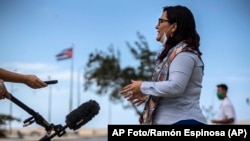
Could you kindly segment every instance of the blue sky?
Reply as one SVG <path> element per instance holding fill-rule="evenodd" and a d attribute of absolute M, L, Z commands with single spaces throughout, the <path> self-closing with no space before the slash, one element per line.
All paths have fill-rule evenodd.
<path fill-rule="evenodd" d="M 9 70 L 27 74 L 35 74 L 43 80 L 53 79 L 57 79 L 59 83 L 42 89 L 32 89 L 22 84 L 15 84 L 6 82 L 6 86 L 13 95 L 20 100 L 37 111 L 47 119 L 49 118 L 49 111 L 51 111 L 51 122 L 55 124 L 65 124 L 65 118 L 69 111 L 70 66 L 73 60 L 74 73 L 73 82 L 73 109 L 77 107 L 77 95 L 79 86 L 79 80 L 81 83 L 85 80 L 78 79 L 79 74 L 84 72 L 84 67 L 87 61 L 89 53 L 93 52 L 97 49 L 106 51 L 111 44 L 117 49 L 121 50 L 121 66 L 135 65 L 126 45 L 125 41 L 133 42 L 137 40 L 136 32 L 138 31 L 145 36 L 149 44 L 151 50 L 157 50 L 161 49 L 161 44 L 155 40 L 156 34 L 155 26 L 161 14 L 163 6 L 180 4 L 188 7 L 194 14 L 197 26 L 197 30 L 201 37 L 201 50 L 203 53 L 203 59 L 205 63 L 205 72 L 201 100 L 201 106 L 206 109 L 213 105 L 212 111 L 216 113 L 219 103 L 215 95 L 216 91 L 216 85 L 219 83 L 226 83 L 229 87 L 229 96 L 235 106 L 238 120 L 250 118 L 250 105 L 246 103 L 246 99 L 250 97 L 250 77 L 249 48 L 250 30 L 249 26 L 250 20 L 250 2 L 246 0 L 222 0 L 218 1 L 214 0 L 157 0 L 107 0 L 103 1 L 91 0 L 74 0 L 70 1 L 64 0 L 0 0 L 0 66 Z M 94 98 L 100 105 L 101 109 L 98 115 L 84 126 L 89 127 L 105 128 L 109 124 L 138 124 L 138 118 L 133 110 L 122 109 L 121 105 L 109 104 L 107 96 L 97 96 L 93 91 L 81 92 L 80 102 L 82 103 Z M 13 115 L 24 120 L 30 116 L 24 110 L 7 100 L 0 101 L 0 113 L 10 114 L 11 104 Z M 74 43 L 73 59 L 61 61 L 57 61 L 55 55 L 59 53 L 64 49 L 69 47 Z M 50 91 L 52 94 L 52 101 L 51 110 L 49 110 L 48 103 Z M 15 122 L 11 125 L 17 127 L 22 127 L 22 122 Z"/>

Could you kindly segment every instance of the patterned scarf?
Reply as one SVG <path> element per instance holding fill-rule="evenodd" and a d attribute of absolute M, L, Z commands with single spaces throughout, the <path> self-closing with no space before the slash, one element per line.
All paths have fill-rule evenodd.
<path fill-rule="evenodd" d="M 198 53 L 194 51 L 189 48 L 186 48 L 187 44 L 183 42 L 181 42 L 171 49 L 167 55 L 163 60 L 164 61 L 157 61 L 156 64 L 152 78 L 153 83 L 154 82 L 167 80 L 168 79 L 168 75 L 169 67 L 171 62 L 177 54 L 183 51 L 191 51 L 196 53 L 196 54 Z M 152 124 L 152 116 L 155 110 L 155 109 L 160 97 L 158 97 L 150 95 L 147 100 L 142 114 L 139 119 L 140 124 L 144 125 L 148 125 Z"/>

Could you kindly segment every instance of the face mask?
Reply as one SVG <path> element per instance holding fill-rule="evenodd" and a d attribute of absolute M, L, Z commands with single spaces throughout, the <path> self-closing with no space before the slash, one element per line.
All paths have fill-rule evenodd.
<path fill-rule="evenodd" d="M 217 93 L 217 96 L 219 100 L 222 100 L 224 98 L 222 94 L 221 93 Z"/>
<path fill-rule="evenodd" d="M 160 41 L 164 47 L 164 45 L 165 45 L 168 39 L 165 32 L 164 32 L 160 40 Z"/>
<path fill-rule="evenodd" d="M 164 45 L 165 45 L 168 39 L 167 34 L 170 29 L 171 26 L 170 26 L 167 31 L 168 32 L 164 32 L 160 40 L 160 41 L 164 47 Z"/>

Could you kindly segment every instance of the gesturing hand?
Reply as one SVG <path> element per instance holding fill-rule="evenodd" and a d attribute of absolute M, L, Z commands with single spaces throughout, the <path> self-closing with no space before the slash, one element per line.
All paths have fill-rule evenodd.
<path fill-rule="evenodd" d="M 121 93 L 124 97 L 125 98 L 129 101 L 130 101 L 137 106 L 141 105 L 142 103 L 146 101 L 147 97 L 147 95 L 143 94 L 140 89 L 142 81 L 139 81 L 131 80 L 131 84 L 129 84 L 126 86 L 122 88 Z"/>

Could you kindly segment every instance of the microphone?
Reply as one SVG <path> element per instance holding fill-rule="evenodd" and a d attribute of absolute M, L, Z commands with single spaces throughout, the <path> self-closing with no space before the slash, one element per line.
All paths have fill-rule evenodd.
<path fill-rule="evenodd" d="M 66 121 L 65 121 L 68 127 L 73 130 L 76 130 L 89 121 L 96 115 L 99 113 L 100 108 L 99 104 L 95 101 L 93 100 L 89 100 L 89 101 L 82 104 L 76 109 L 70 112 L 66 117 Z"/>
<path fill-rule="evenodd" d="M 65 129 L 68 128 L 73 129 L 71 130 L 76 130 L 80 128 L 80 127 L 88 122 L 99 113 L 100 108 L 99 104 L 95 101 L 93 100 L 89 100 L 89 101 L 82 104 L 76 109 L 72 111 L 66 116 L 66 121 L 65 119 L 66 125 L 62 126 L 60 125 L 54 126 L 54 133 L 51 135 L 46 135 L 39 140 L 40 141 L 50 141 L 53 137 L 58 136 L 60 137 L 66 133 Z"/>

